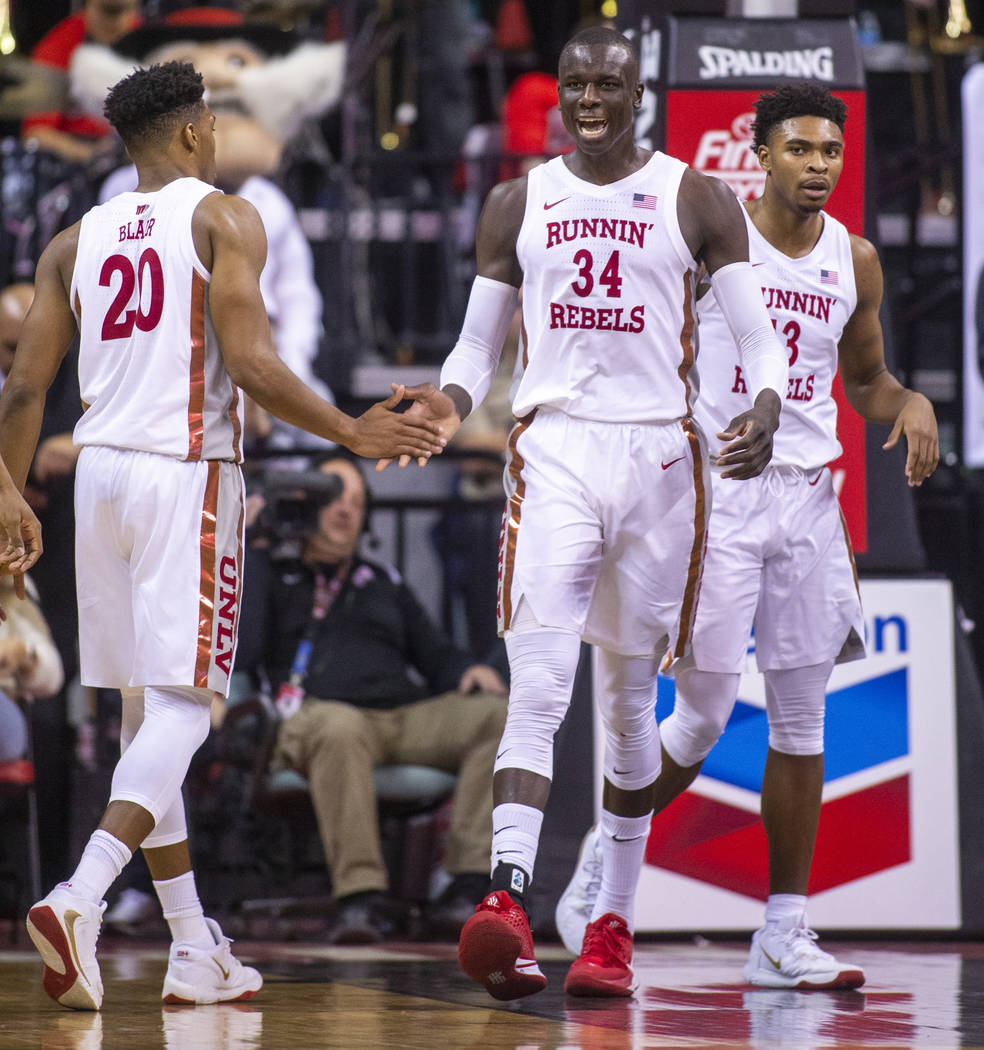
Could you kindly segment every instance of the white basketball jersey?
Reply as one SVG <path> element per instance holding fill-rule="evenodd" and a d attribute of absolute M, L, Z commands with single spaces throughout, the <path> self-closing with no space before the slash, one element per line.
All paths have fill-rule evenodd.
<path fill-rule="evenodd" d="M 224 366 L 208 311 L 209 274 L 197 256 L 192 237 L 192 216 L 199 202 L 216 188 L 194 178 L 181 178 L 152 193 L 125 192 L 90 210 L 82 219 L 70 298 L 80 327 L 79 379 L 82 401 L 88 405 L 74 432 L 75 444 L 107 446 L 153 452 L 188 460 L 241 460 L 241 399 Z"/>
<path fill-rule="evenodd" d="M 789 355 L 789 381 L 774 442 L 772 464 L 813 469 L 836 459 L 842 451 L 836 434 L 837 408 L 831 391 L 838 364 L 838 345 L 845 325 L 856 308 L 857 298 L 850 237 L 844 225 L 823 212 L 823 231 L 812 251 L 802 258 L 790 258 L 772 246 L 760 233 L 743 207 L 748 229 L 750 260 L 774 326 Z M 701 393 L 695 415 L 711 441 L 737 415 L 751 407 L 734 340 L 716 300 L 712 287 L 698 302 Z"/>
<path fill-rule="evenodd" d="M 696 268 L 677 221 L 677 191 L 686 165 L 657 152 L 642 168 L 616 183 L 595 186 L 572 175 L 561 156 L 533 169 L 528 176 L 526 208 L 516 250 L 523 273 L 523 326 L 513 390 L 513 412 L 519 419 L 538 406 L 549 406 L 576 417 L 603 422 L 669 422 L 689 415 L 696 399 L 694 301 Z"/>

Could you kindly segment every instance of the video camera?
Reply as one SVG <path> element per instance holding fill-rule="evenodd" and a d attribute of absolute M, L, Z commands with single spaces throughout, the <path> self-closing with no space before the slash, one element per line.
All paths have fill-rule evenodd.
<path fill-rule="evenodd" d="M 317 532 L 319 511 L 334 501 L 343 492 L 343 480 L 338 474 L 315 471 L 267 471 L 263 477 L 262 491 L 266 501 L 251 530 L 251 536 L 265 536 L 281 541 L 300 539 Z"/>

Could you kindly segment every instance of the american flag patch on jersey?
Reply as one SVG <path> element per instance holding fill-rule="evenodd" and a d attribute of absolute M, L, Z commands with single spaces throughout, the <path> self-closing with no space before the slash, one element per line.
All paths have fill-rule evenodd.
<path fill-rule="evenodd" d="M 820 276 L 821 284 L 838 285 L 838 275 L 837 271 L 822 269 L 820 271 Z"/>
<path fill-rule="evenodd" d="M 644 208 L 654 210 L 657 206 L 659 196 L 639 193 L 633 193 L 632 207 Z"/>

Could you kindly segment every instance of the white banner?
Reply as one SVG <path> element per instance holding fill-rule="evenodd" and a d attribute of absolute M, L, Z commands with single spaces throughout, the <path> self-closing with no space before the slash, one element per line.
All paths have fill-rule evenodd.
<path fill-rule="evenodd" d="M 984 466 L 984 175 L 984 137 L 980 134 L 984 123 L 984 63 L 971 66 L 963 80 L 962 93 L 964 174 L 963 179 L 963 218 L 964 252 L 963 280 L 964 300 L 964 460 L 968 467 Z"/>
<path fill-rule="evenodd" d="M 960 904 L 954 674 L 951 586 L 946 580 L 863 581 L 861 587 L 868 634 L 868 658 L 836 667 L 827 691 L 826 771 L 821 818 L 811 880 L 809 923 L 827 929 L 956 929 L 961 924 Z M 759 816 L 759 788 L 767 747 L 764 685 L 760 673 L 743 674 L 738 704 L 727 729 L 691 789 L 654 820 L 636 903 L 636 926 L 639 931 L 704 930 L 752 930 L 761 924 L 768 883 L 766 840 Z M 658 717 L 665 717 L 673 703 L 672 681 L 661 681 Z M 602 733 L 596 731 L 596 768 L 600 771 Z"/>

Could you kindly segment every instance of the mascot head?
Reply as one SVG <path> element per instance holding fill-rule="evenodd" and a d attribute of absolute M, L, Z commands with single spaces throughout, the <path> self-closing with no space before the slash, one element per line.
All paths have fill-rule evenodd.
<path fill-rule="evenodd" d="M 93 112 L 100 112 L 109 88 L 134 68 L 172 60 L 190 61 L 204 77 L 207 100 L 216 117 L 217 183 L 234 191 L 249 176 L 271 174 L 279 166 L 284 146 L 307 119 L 321 116 L 335 105 L 341 93 L 346 53 L 343 43 L 301 42 L 292 34 L 268 25 L 246 23 L 237 11 L 202 7 L 183 10 L 156 22 L 148 22 L 110 46 L 88 43 L 75 50 L 70 71 L 73 95 Z"/>

